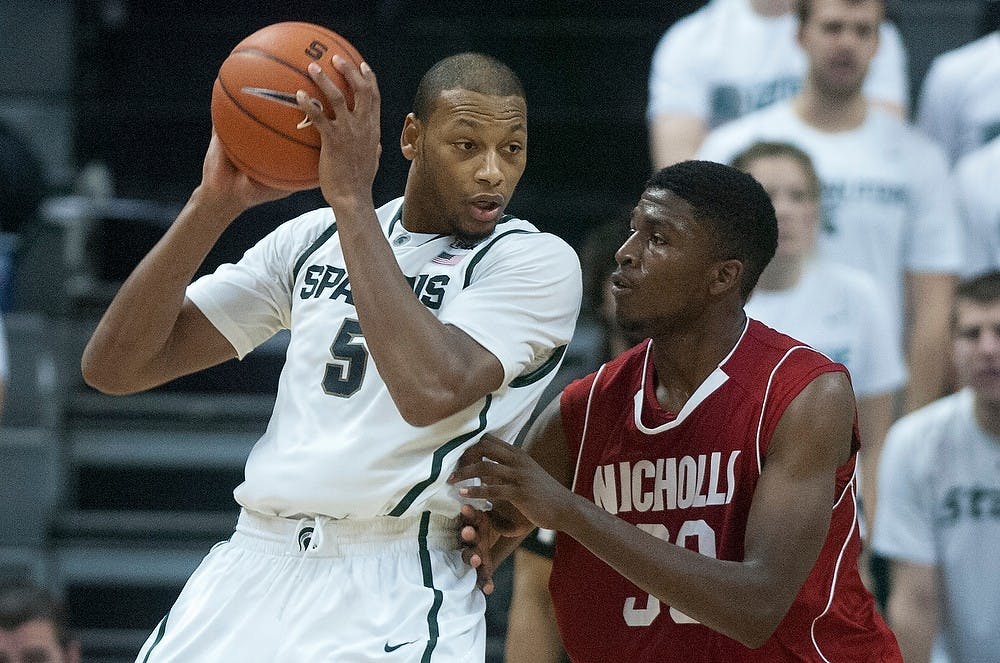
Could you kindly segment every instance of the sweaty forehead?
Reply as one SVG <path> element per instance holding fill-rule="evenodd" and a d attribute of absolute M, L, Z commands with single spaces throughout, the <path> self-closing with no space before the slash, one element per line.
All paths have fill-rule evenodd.
<path fill-rule="evenodd" d="M 695 222 L 694 208 L 689 202 L 669 189 L 661 188 L 648 188 L 643 193 L 635 209 L 653 223 L 676 223 L 686 224 Z"/>
<path fill-rule="evenodd" d="M 511 129 L 526 129 L 526 105 L 524 99 L 518 96 L 502 96 L 490 95 L 463 89 L 450 89 L 442 91 L 435 102 L 432 114 L 433 121 L 440 122 L 475 124 L 500 122 Z"/>

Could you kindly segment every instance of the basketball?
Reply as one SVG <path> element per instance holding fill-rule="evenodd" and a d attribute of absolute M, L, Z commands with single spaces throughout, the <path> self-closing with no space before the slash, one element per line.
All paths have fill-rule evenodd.
<path fill-rule="evenodd" d="M 283 22 L 267 26 L 253 33 L 238 43 L 221 65 L 212 90 L 211 116 L 214 127 L 228 156 L 236 166 L 249 176 L 265 185 L 291 191 L 313 188 L 318 185 L 318 163 L 321 144 L 320 135 L 297 107 L 295 92 L 301 89 L 314 98 L 324 100 L 324 95 L 308 74 L 307 66 L 315 61 L 345 95 L 348 107 L 353 109 L 353 96 L 345 78 L 332 66 L 331 59 L 336 53 L 358 66 L 363 59 L 352 44 L 335 32 L 318 25 L 302 22 Z"/>

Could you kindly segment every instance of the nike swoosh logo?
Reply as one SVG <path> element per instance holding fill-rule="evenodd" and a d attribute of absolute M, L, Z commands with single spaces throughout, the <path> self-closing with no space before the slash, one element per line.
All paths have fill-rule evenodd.
<path fill-rule="evenodd" d="M 387 641 L 384 646 L 384 650 L 386 653 L 390 653 L 404 646 L 415 643 L 416 640 L 412 641 L 406 642 L 394 645 L 390 645 Z"/>
<path fill-rule="evenodd" d="M 295 108 L 298 108 L 298 102 L 296 96 L 292 94 L 264 88 L 252 87 L 242 87 L 241 92 L 283 105 Z M 300 129 L 310 126 L 312 122 L 308 116 L 298 123 L 297 128 Z M 323 104 L 317 100 L 313 100 L 313 104 L 318 110 L 323 111 Z"/>
<path fill-rule="evenodd" d="M 242 87 L 241 92 L 278 103 L 289 107 L 298 108 L 298 103 L 295 94 L 282 92 L 265 88 L 253 87 Z"/>

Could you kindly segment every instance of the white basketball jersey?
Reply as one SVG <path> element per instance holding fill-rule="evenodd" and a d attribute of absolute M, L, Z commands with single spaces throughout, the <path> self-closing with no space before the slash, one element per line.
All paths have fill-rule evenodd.
<path fill-rule="evenodd" d="M 236 265 L 225 265 L 189 286 L 188 296 L 232 344 L 241 358 L 281 328 L 290 328 L 291 336 L 271 421 L 247 460 L 245 481 L 234 491 L 238 503 L 251 510 L 272 515 L 318 514 L 337 518 L 411 515 L 426 510 L 452 516 L 461 508 L 456 490 L 445 482 L 461 452 L 487 432 L 513 440 L 553 375 L 571 338 L 581 299 L 581 276 L 577 255 L 566 243 L 522 220 L 505 215 L 492 234 L 471 249 L 458 247 L 452 236 L 410 233 L 402 226 L 400 197 L 376 211 L 383 230 L 417 298 L 442 321 L 462 329 L 499 359 L 505 371 L 504 387 L 457 413 L 426 428 L 411 426 L 402 419 L 368 351 L 355 309 L 332 209 L 314 210 L 280 226 L 247 252 Z"/>

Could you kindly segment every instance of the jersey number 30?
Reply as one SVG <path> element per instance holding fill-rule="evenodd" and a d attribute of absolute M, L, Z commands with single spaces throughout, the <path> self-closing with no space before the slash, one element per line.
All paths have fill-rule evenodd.
<path fill-rule="evenodd" d="M 684 522 L 679 529 L 674 544 L 685 548 L 689 537 L 694 537 L 697 542 L 697 551 L 701 554 L 713 558 L 717 557 L 715 531 L 703 520 L 690 520 Z M 645 608 L 636 608 L 636 597 L 627 597 L 623 609 L 623 617 L 628 626 L 650 626 L 661 611 L 660 601 L 652 595 L 647 595 Z M 662 524 L 637 524 L 638 528 L 662 540 L 670 541 L 668 529 Z M 670 616 L 676 624 L 700 623 L 675 608 L 670 608 Z"/>
<path fill-rule="evenodd" d="M 360 389 L 366 371 L 368 355 L 359 321 L 348 318 L 343 323 L 330 349 L 334 361 L 327 363 L 322 384 L 325 393 L 335 396 L 348 398 Z"/>

